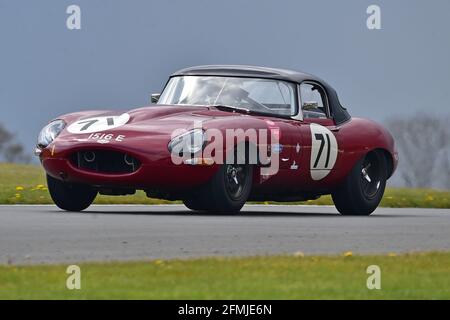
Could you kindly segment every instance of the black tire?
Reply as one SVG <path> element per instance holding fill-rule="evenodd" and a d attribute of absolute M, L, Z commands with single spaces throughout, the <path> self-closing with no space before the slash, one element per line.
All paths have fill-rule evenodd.
<path fill-rule="evenodd" d="M 92 204 L 98 192 L 88 185 L 67 183 L 61 180 L 56 179 L 48 175 L 47 176 L 47 183 L 50 194 L 52 199 L 57 206 L 62 210 L 78 212 L 83 210 L 89 207 Z"/>
<path fill-rule="evenodd" d="M 207 201 L 202 201 L 203 199 L 198 196 L 193 196 L 183 200 L 184 205 L 189 209 L 195 211 L 206 211 L 208 210 L 208 206 L 206 202 Z"/>
<path fill-rule="evenodd" d="M 386 184 L 387 176 L 387 165 L 385 156 L 381 152 L 375 151 L 370 152 L 357 162 L 348 176 L 340 187 L 332 193 L 332 198 L 337 209 L 342 215 L 370 215 L 378 206 L 383 196 Z"/>
<path fill-rule="evenodd" d="M 251 191 L 253 176 L 253 166 L 246 164 L 223 164 L 209 182 L 201 188 L 197 194 L 183 201 L 187 208 L 196 211 L 205 211 L 217 214 L 235 214 L 239 212 L 247 200 Z"/>

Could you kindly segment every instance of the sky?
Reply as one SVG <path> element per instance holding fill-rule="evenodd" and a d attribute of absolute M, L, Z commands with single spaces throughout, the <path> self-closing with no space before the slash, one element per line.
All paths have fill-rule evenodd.
<path fill-rule="evenodd" d="M 342 104 L 347 107 L 351 115 L 369 118 L 382 122 L 394 116 L 402 117 L 418 111 L 424 111 L 434 114 L 448 114 L 450 93 L 450 0 L 421 1 L 401 0 L 392 1 L 370 0 L 319 1 L 231 0 L 224 1 L 208 0 L 121 0 L 50 0 L 31 1 L 17 0 L 0 0 L 0 121 L 32 152 L 40 128 L 53 118 L 69 112 L 92 109 L 129 109 L 149 104 L 151 93 L 160 92 L 170 74 L 184 67 L 207 64 L 245 64 L 284 68 L 308 72 L 323 78 L 337 90 Z M 77 4 L 81 10 L 81 30 L 69 30 L 66 25 L 68 5 Z M 368 5 L 377 4 L 381 10 L 381 30 L 369 30 L 366 25 Z"/>

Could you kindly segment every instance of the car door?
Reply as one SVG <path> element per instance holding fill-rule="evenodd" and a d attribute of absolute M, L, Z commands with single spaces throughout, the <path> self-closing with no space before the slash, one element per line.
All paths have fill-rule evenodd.
<path fill-rule="evenodd" d="M 302 120 L 297 122 L 297 138 L 293 140 L 294 150 L 294 155 L 293 159 L 296 163 L 291 166 L 292 173 L 292 177 L 296 186 L 304 186 L 304 190 L 313 187 L 323 187 L 333 175 L 338 154 L 339 147 L 338 144 L 337 128 L 331 114 L 327 95 L 325 90 L 320 83 L 311 81 L 305 81 L 298 86 L 299 96 L 299 106 L 301 106 Z"/>
<path fill-rule="evenodd" d="M 288 168 L 291 155 L 292 136 L 294 131 L 290 120 L 288 117 L 294 113 L 296 108 L 296 84 L 287 82 L 267 79 L 258 79 L 257 87 L 251 87 L 255 85 L 255 80 L 249 81 L 249 84 L 243 83 L 242 85 L 245 90 L 250 93 L 247 97 L 266 108 L 265 113 L 272 113 L 274 116 L 261 117 L 265 122 L 268 132 L 271 137 L 269 147 L 270 153 L 276 157 L 278 161 L 276 165 L 279 172 L 278 178 L 282 179 L 283 170 Z M 276 116 L 281 114 L 283 117 Z M 269 108 L 270 112 L 266 111 Z"/>

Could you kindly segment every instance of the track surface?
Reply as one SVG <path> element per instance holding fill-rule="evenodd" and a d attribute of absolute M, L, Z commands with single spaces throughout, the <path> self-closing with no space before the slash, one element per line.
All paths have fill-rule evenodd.
<path fill-rule="evenodd" d="M 380 208 L 371 217 L 345 217 L 338 215 L 334 207 L 300 206 L 271 206 L 247 205 L 240 216 L 222 216 L 193 214 L 182 205 L 158 206 L 116 206 L 93 206 L 83 213 L 63 213 L 54 206 L 0 206 L 0 264 L 67 263 L 87 261 L 134 260 L 164 258 L 183 258 L 222 255 L 256 255 L 293 253 L 299 251 L 309 254 L 339 254 L 345 251 L 357 253 L 379 253 L 433 250 L 450 250 L 450 210 L 422 209 L 400 209 Z"/>

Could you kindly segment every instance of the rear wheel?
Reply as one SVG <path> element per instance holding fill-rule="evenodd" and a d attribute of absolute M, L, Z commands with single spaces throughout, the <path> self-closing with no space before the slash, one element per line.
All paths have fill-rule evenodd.
<path fill-rule="evenodd" d="M 91 205 L 97 195 L 97 191 L 88 185 L 67 183 L 61 180 L 56 179 L 48 175 L 47 176 L 47 182 L 49 191 L 52 199 L 57 206 L 61 209 L 68 211 L 81 211 L 85 209 Z"/>
<path fill-rule="evenodd" d="M 387 165 L 385 156 L 381 152 L 373 151 L 358 161 L 344 182 L 332 195 L 334 203 L 338 211 L 343 215 L 370 215 L 378 206 L 383 196 L 387 178 Z"/>
<path fill-rule="evenodd" d="M 253 175 L 252 165 L 244 164 L 223 164 L 213 177 L 196 195 L 184 200 L 184 203 L 189 209 L 197 211 L 208 211 L 220 214 L 231 214 L 239 212 L 247 200 L 251 190 Z"/>

